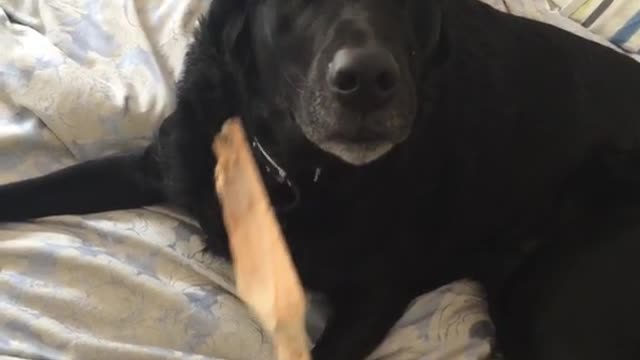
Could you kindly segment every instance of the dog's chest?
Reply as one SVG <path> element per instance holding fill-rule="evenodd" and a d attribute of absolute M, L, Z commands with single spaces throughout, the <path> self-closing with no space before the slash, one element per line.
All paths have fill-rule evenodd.
<path fill-rule="evenodd" d="M 379 257 L 380 253 L 394 248 L 391 244 L 395 239 L 396 227 L 404 216 L 398 212 L 398 206 L 391 202 L 393 197 L 387 196 L 377 188 L 368 189 L 364 183 L 353 187 L 343 188 L 314 184 L 311 189 L 305 187 L 301 189 L 299 202 L 294 209 L 280 214 L 279 218 L 297 266 L 305 283 L 309 286 L 321 289 L 340 279 L 347 277 L 354 267 L 366 262 L 368 258 Z"/>

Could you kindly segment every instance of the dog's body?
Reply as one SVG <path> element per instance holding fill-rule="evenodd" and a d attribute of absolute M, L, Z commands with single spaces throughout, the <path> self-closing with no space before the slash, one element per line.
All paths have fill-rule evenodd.
<path fill-rule="evenodd" d="M 267 169 L 265 177 L 304 285 L 327 295 L 333 312 L 327 329 L 313 352 L 315 360 L 357 360 L 372 352 L 415 296 L 465 276 L 482 282 L 487 290 L 500 344 L 509 360 L 640 359 L 640 332 L 633 330 L 640 313 L 633 305 L 640 302 L 635 256 L 640 254 L 639 223 L 636 168 L 640 165 L 640 122 L 634 98 L 640 93 L 640 65 L 616 52 L 549 26 L 504 14 L 472 0 L 406 0 L 320 1 L 314 4 L 280 0 L 216 0 L 187 57 L 176 111 L 164 121 L 154 141 L 144 152 L 87 162 L 43 177 L 0 187 L 0 221 L 19 220 L 50 215 L 94 212 L 142 206 L 167 201 L 189 210 L 201 223 L 213 253 L 228 256 L 212 182 L 214 161 L 209 142 L 227 117 L 241 115 L 250 134 L 256 137 L 256 156 Z M 401 88 L 391 101 L 386 99 L 389 81 L 378 82 L 374 96 L 380 107 L 364 110 L 347 82 L 332 82 L 332 68 L 344 58 L 324 59 L 340 49 L 333 36 L 347 33 L 340 46 L 388 48 L 390 56 L 377 56 Z M 594 310 L 609 306 L 612 317 L 599 314 L 592 323 L 576 309 Z M 396 32 L 378 30 L 390 25 L 394 16 L 409 16 Z M 327 90 L 314 84 L 325 78 L 339 89 Z M 346 20 L 340 23 L 310 18 L 311 14 Z M 623 298 L 606 292 L 624 286 L 628 289 Z M 350 98 L 336 105 L 325 93 Z M 354 106 L 364 115 L 351 124 Z M 283 177 L 274 176 L 279 166 L 287 172 Z M 281 13 L 290 13 L 291 18 L 274 20 Z M 286 56 L 298 48 L 307 54 Z M 304 78 L 298 84 L 291 74 Z"/>

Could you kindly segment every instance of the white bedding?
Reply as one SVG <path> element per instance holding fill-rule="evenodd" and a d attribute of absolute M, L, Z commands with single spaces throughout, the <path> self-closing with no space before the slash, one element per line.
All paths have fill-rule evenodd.
<path fill-rule="evenodd" d="M 24 223 L 0 224 L 0 359 L 217 359 L 240 360 L 271 359 L 270 345 L 251 316 L 234 295 L 229 265 L 202 252 L 201 233 L 194 221 L 170 209 L 157 207 L 84 216 L 60 216 Z M 152 131 L 174 106 L 174 83 L 180 71 L 183 55 L 199 14 L 205 11 L 210 0 L 0 0 L 0 184 L 49 172 L 72 163 L 144 145 Z M 472 283 L 461 281 L 419 298 L 373 358 L 393 360 L 411 359 L 460 360 L 483 359 L 489 351 L 492 331 L 480 290 Z M 574 22 L 547 11 L 546 0 L 486 0 L 499 8 L 553 23 L 592 38 Z M 313 338 L 322 327 L 322 312 L 316 307 L 310 313 L 310 332 Z"/>

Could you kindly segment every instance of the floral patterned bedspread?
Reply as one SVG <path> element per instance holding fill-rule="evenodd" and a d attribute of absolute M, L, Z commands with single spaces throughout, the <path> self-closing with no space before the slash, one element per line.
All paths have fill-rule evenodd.
<path fill-rule="evenodd" d="M 218 359 L 239 360 L 272 359 L 270 344 L 251 315 L 233 293 L 233 282 L 228 264 L 202 252 L 201 233 L 194 221 L 177 211 L 162 206 L 82 216 L 59 216 L 22 223 L 0 224 L 0 359 Z M 41 175 L 73 163 L 145 145 L 153 130 L 174 107 L 174 84 L 181 70 L 182 59 L 199 15 L 207 9 L 210 0 L 0 0 L 0 183 Z M 474 283 L 459 281 L 417 299 L 372 359 L 400 360 L 405 359 L 461 360 L 482 359 L 489 353 L 492 330 L 481 291 Z M 545 0 L 486 0 L 501 9 L 555 24 L 586 36 L 592 36 L 574 22 L 548 10 Z M 322 329 L 324 309 L 319 301 L 309 313 L 309 333 L 314 339 Z"/>

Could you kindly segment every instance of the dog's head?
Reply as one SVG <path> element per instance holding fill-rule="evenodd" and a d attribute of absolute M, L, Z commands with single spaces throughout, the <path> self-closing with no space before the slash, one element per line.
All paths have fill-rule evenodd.
<path fill-rule="evenodd" d="M 418 107 L 419 84 L 429 61 L 438 55 L 442 24 L 443 0 L 247 0 L 245 24 L 248 28 L 252 58 L 260 94 L 285 111 L 306 138 L 321 149 L 353 165 L 363 165 L 379 158 L 408 137 L 413 127 Z"/>

